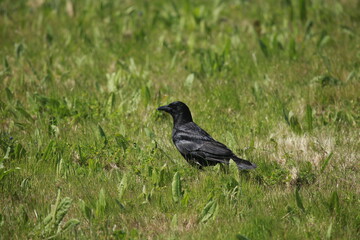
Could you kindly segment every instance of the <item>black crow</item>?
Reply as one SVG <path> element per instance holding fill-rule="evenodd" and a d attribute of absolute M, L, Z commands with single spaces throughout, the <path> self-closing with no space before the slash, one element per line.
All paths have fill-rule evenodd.
<path fill-rule="evenodd" d="M 178 101 L 169 104 L 169 105 L 159 107 L 158 110 L 168 112 L 173 118 L 174 124 L 172 134 L 172 139 L 175 145 L 184 158 L 192 165 L 201 169 L 204 166 L 213 166 L 219 163 L 229 164 L 230 159 L 233 159 L 237 165 L 239 169 L 253 169 L 257 167 L 256 165 L 248 161 L 238 157 L 225 145 L 215 140 L 205 131 L 196 124 L 194 123 L 188 106 L 182 102 Z"/>

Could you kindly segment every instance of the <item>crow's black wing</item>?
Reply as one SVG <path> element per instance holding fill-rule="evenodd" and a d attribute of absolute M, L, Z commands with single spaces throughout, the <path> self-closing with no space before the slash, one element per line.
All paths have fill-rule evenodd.
<path fill-rule="evenodd" d="M 187 159 L 194 159 L 198 160 L 200 165 L 214 165 L 219 162 L 224 163 L 228 163 L 230 158 L 235 155 L 225 145 L 215 140 L 207 133 L 193 122 L 191 122 L 180 127 L 174 130 L 173 135 L 173 141 L 177 148 L 183 156 Z M 201 162 L 203 159 L 203 163 Z"/>
<path fill-rule="evenodd" d="M 179 127 L 173 129 L 173 140 L 181 140 L 185 139 L 192 140 L 196 140 L 198 139 L 208 141 L 212 140 L 215 141 L 208 133 L 193 122 L 189 122 L 189 123 L 184 124 Z"/>

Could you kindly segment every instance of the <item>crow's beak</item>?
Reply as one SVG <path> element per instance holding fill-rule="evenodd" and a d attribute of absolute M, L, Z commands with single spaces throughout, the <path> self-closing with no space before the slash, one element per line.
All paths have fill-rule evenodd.
<path fill-rule="evenodd" d="M 171 110 L 171 108 L 167 105 L 163 106 L 160 107 L 156 109 L 160 111 L 170 112 Z"/>

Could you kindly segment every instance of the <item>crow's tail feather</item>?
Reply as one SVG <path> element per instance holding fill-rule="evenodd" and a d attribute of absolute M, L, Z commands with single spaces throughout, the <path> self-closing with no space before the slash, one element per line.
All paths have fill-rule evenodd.
<path fill-rule="evenodd" d="M 246 169 L 244 170 L 253 169 L 257 167 L 257 165 L 253 163 L 251 163 L 251 162 L 240 158 L 234 155 L 232 158 L 234 160 L 237 165 L 240 171 L 241 170 Z"/>

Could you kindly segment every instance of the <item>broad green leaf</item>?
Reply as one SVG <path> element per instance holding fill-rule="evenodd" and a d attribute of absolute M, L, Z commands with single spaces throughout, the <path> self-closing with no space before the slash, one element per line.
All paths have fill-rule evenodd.
<path fill-rule="evenodd" d="M 1 111 L 5 110 L 6 104 L 2 101 L 0 99 L 0 111 Z"/>
<path fill-rule="evenodd" d="M 79 156 L 80 164 L 84 164 L 85 162 L 84 155 L 83 157 L 82 149 L 80 145 L 78 145 L 78 152 Z"/>
<path fill-rule="evenodd" d="M 162 187 L 163 186 L 165 185 L 165 175 L 167 167 L 167 166 L 165 163 L 161 168 L 159 172 L 158 182 L 158 186 Z"/>
<path fill-rule="evenodd" d="M 204 223 L 213 218 L 216 216 L 218 208 L 218 205 L 216 201 L 214 200 L 210 200 L 205 206 L 202 211 L 199 217 L 199 222 Z"/>
<path fill-rule="evenodd" d="M 307 25 L 306 23 L 305 38 L 307 39 L 311 38 L 313 26 L 314 26 L 314 22 L 312 21 L 308 21 Z"/>
<path fill-rule="evenodd" d="M 236 237 L 237 240 L 250 240 L 250 239 L 244 236 L 245 235 L 237 234 Z"/>
<path fill-rule="evenodd" d="M 268 58 L 269 57 L 269 53 L 267 45 L 261 40 L 259 38 L 259 43 L 261 51 L 263 52 L 264 56 Z"/>
<path fill-rule="evenodd" d="M 331 222 L 327 230 L 326 237 L 326 239 L 331 239 L 332 233 L 333 222 Z"/>
<path fill-rule="evenodd" d="M 289 46 L 289 55 L 290 59 L 296 59 L 297 55 L 296 44 L 296 42 L 294 38 L 293 37 L 290 41 Z"/>
<path fill-rule="evenodd" d="M 184 86 L 188 88 L 191 88 L 192 87 L 195 76 L 192 72 L 191 74 L 188 75 L 184 83 Z"/>
<path fill-rule="evenodd" d="M 34 122 L 34 120 L 30 114 L 24 109 L 21 107 L 17 107 L 16 110 L 23 116 L 28 120 L 32 122 Z"/>
<path fill-rule="evenodd" d="M 117 143 L 119 147 L 121 147 L 123 150 L 124 151 L 128 148 L 129 144 L 128 140 L 121 134 L 117 134 L 115 137 L 116 143 Z"/>
<path fill-rule="evenodd" d="M 79 206 L 84 216 L 90 221 L 92 218 L 93 217 L 91 208 L 86 205 L 85 201 L 81 200 L 80 199 Z"/>
<path fill-rule="evenodd" d="M 123 197 L 128 184 L 127 183 L 127 178 L 128 180 L 127 174 L 124 174 L 121 181 L 118 185 L 118 197 L 119 201 L 121 201 Z"/>
<path fill-rule="evenodd" d="M 300 18 L 303 23 L 305 23 L 307 19 L 307 10 L 306 1 L 308 0 L 300 0 L 299 3 L 300 4 L 299 8 L 300 14 Z"/>
<path fill-rule="evenodd" d="M 53 153 L 53 151 L 56 151 L 54 149 L 56 145 L 55 141 L 54 140 L 50 140 L 49 143 L 46 148 L 43 154 L 42 159 L 45 160 L 49 160 L 49 158 Z"/>
<path fill-rule="evenodd" d="M 149 103 L 151 99 L 151 96 L 149 88 L 147 86 L 143 86 L 141 92 L 142 97 L 144 105 L 147 106 Z"/>
<path fill-rule="evenodd" d="M 282 109 L 284 120 L 285 118 L 286 123 L 290 126 L 289 116 L 289 112 L 287 108 L 283 105 Z"/>
<path fill-rule="evenodd" d="M 25 156 L 26 155 L 26 151 L 24 147 L 19 143 L 17 143 L 14 150 L 14 155 L 16 159 L 19 159 Z"/>
<path fill-rule="evenodd" d="M 116 204 L 120 207 L 121 210 L 125 210 L 126 209 L 124 205 L 117 199 L 115 199 Z"/>
<path fill-rule="evenodd" d="M 107 87 L 109 92 L 114 92 L 118 90 L 120 86 L 121 76 L 122 76 L 122 72 L 120 69 L 119 71 L 112 73 L 108 73 L 106 74 L 107 82 Z"/>
<path fill-rule="evenodd" d="M 331 152 L 324 161 L 321 166 L 320 173 L 323 173 L 329 162 L 333 155 L 333 152 Z"/>
<path fill-rule="evenodd" d="M 72 201 L 69 197 L 62 198 L 58 206 L 57 207 L 55 217 L 55 225 L 58 227 L 67 213 L 71 205 Z"/>
<path fill-rule="evenodd" d="M 3 178 L 4 180 L 4 177 L 15 171 L 20 170 L 20 168 L 16 167 L 18 168 L 12 168 L 8 170 L 4 170 L 4 168 L 0 168 L 0 182 Z"/>
<path fill-rule="evenodd" d="M 339 198 L 337 192 L 338 191 L 334 191 L 332 194 L 330 201 L 329 206 L 330 213 L 338 213 L 340 209 L 339 206 Z"/>
<path fill-rule="evenodd" d="M 6 74 L 10 74 L 11 72 L 11 68 L 8 61 L 6 56 L 4 56 L 3 61 L 4 73 Z"/>
<path fill-rule="evenodd" d="M 2 158 L 5 159 L 9 159 L 10 158 L 11 148 L 12 147 L 8 146 L 4 157 Z"/>
<path fill-rule="evenodd" d="M 323 48 L 331 39 L 329 35 L 324 31 L 323 30 L 322 34 L 321 34 L 317 44 L 318 49 L 319 48 Z"/>
<path fill-rule="evenodd" d="M 1 213 L 0 215 L 0 226 L 1 228 L 4 224 L 5 220 L 4 221 L 4 217 Z"/>
<path fill-rule="evenodd" d="M 171 221 L 170 227 L 172 231 L 176 231 L 178 228 L 178 218 L 177 214 L 174 214 L 174 215 Z"/>
<path fill-rule="evenodd" d="M 300 208 L 304 213 L 305 211 L 305 209 L 303 204 L 302 199 L 299 192 L 299 188 L 296 188 L 295 193 L 296 203 L 299 209 Z"/>
<path fill-rule="evenodd" d="M 294 114 L 294 113 L 290 111 L 289 114 L 289 118 L 290 126 L 293 131 L 298 134 L 301 134 L 302 132 L 302 128 L 300 123 L 298 119 Z"/>
<path fill-rule="evenodd" d="M 346 34 L 347 35 L 352 38 L 353 37 L 355 36 L 353 29 L 349 28 L 351 27 L 345 26 L 341 26 L 341 28 L 342 32 Z"/>
<path fill-rule="evenodd" d="M 240 175 L 239 169 L 236 163 L 231 159 L 229 163 L 229 169 L 231 174 L 237 182 L 240 182 L 240 178 L 239 173 Z"/>
<path fill-rule="evenodd" d="M 111 114 L 113 111 L 115 104 L 115 96 L 114 92 L 111 92 L 107 100 L 106 105 L 106 112 L 107 114 Z"/>
<path fill-rule="evenodd" d="M 6 87 L 5 89 L 7 97 L 10 102 L 14 99 L 14 96 L 10 89 Z"/>
<path fill-rule="evenodd" d="M 49 131 L 51 136 L 52 135 L 56 137 L 58 137 L 60 134 L 60 130 L 58 126 L 52 124 L 52 125 L 49 126 Z"/>
<path fill-rule="evenodd" d="M 19 59 L 22 55 L 24 51 L 24 45 L 21 43 L 16 43 L 15 46 L 15 54 L 17 59 Z"/>
<path fill-rule="evenodd" d="M 145 133 L 148 138 L 153 139 L 155 138 L 155 136 L 154 132 L 150 129 L 146 127 L 144 129 Z"/>
<path fill-rule="evenodd" d="M 104 215 L 107 204 L 106 201 L 105 191 L 102 187 L 101 190 L 100 190 L 98 199 L 96 203 L 96 216 L 102 216 Z"/>
<path fill-rule="evenodd" d="M 108 142 L 107 137 L 104 131 L 100 125 L 98 125 L 98 128 L 100 136 L 104 139 L 104 143 L 106 146 Z"/>
<path fill-rule="evenodd" d="M 187 205 L 188 207 L 190 197 L 189 194 L 185 192 L 181 201 L 181 204 L 186 207 Z"/>
<path fill-rule="evenodd" d="M 49 215 L 48 216 L 50 219 L 49 224 L 51 221 L 52 225 L 51 226 L 47 226 L 49 229 L 49 231 L 53 231 L 56 226 L 56 222 L 57 210 L 61 200 L 61 191 L 59 188 L 58 191 L 56 200 L 55 205 L 52 205 L 51 207 L 51 211 Z M 45 218 L 44 222 L 46 220 Z"/>
<path fill-rule="evenodd" d="M 38 225 L 36 226 L 35 231 L 36 232 L 41 232 L 41 236 L 43 237 L 47 237 L 51 238 L 55 236 L 56 234 L 61 233 L 62 229 L 61 224 L 71 205 L 72 201 L 69 197 L 64 197 L 66 198 L 61 199 L 61 191 L 59 188 L 57 195 L 56 201 L 55 204 L 51 206 L 51 210 L 48 216 L 46 216 L 42 222 Z M 71 222 L 68 224 L 72 225 L 76 223 L 75 222 Z"/>
<path fill-rule="evenodd" d="M 174 175 L 172 183 L 172 196 L 175 203 L 176 201 L 176 203 L 180 201 L 182 197 L 182 191 L 181 184 L 180 175 L 177 171 Z"/>
<path fill-rule="evenodd" d="M 71 220 L 67 221 L 61 229 L 61 232 L 65 232 L 72 229 L 73 228 L 80 224 L 80 221 L 77 219 L 69 219 Z M 57 232 L 60 233 L 60 231 Z"/>

